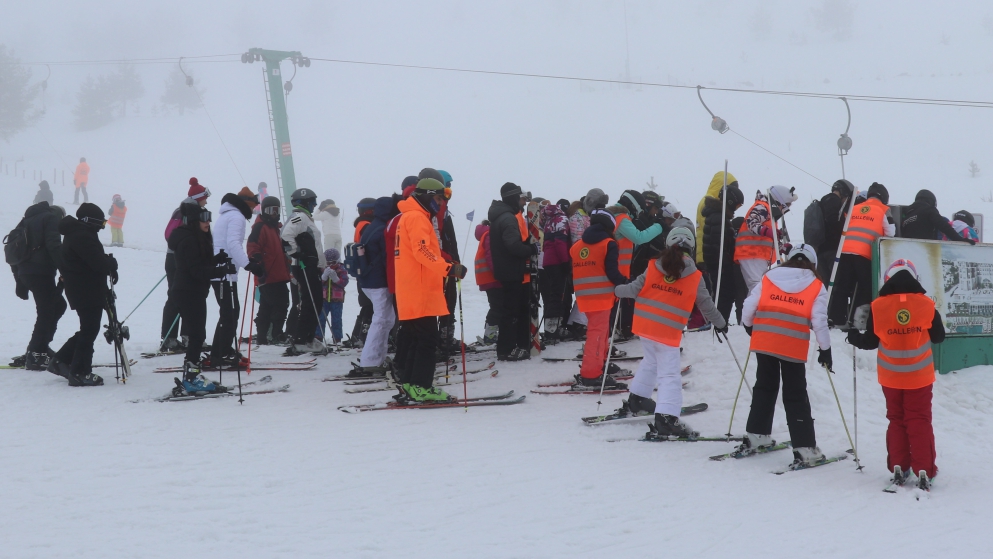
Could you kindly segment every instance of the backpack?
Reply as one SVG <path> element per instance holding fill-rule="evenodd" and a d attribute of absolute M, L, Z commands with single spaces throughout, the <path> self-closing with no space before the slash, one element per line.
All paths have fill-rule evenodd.
<path fill-rule="evenodd" d="M 344 246 L 342 263 L 350 276 L 358 278 L 361 273 L 361 258 L 358 253 L 358 248 L 362 246 L 360 243 L 349 243 Z"/>
<path fill-rule="evenodd" d="M 5 257 L 6 262 L 10 265 L 14 266 L 23 262 L 29 258 L 32 248 L 27 228 L 23 219 L 18 224 L 8 235 L 3 238 Z"/>
<path fill-rule="evenodd" d="M 804 222 L 803 226 L 804 242 L 813 246 L 816 248 L 825 242 L 825 222 L 823 212 L 820 205 L 819 200 L 813 200 L 804 211 Z"/>

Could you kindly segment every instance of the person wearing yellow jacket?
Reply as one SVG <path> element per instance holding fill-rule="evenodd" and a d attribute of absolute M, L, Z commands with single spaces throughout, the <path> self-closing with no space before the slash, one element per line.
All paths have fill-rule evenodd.
<path fill-rule="evenodd" d="M 396 304 L 403 335 L 409 344 L 403 369 L 399 373 L 401 395 L 415 402 L 452 400 L 449 395 L 433 386 L 435 356 L 438 339 L 438 317 L 448 313 L 444 290 L 444 278 L 449 277 L 464 278 L 467 270 L 462 264 L 444 261 L 437 236 L 431 222 L 431 202 L 441 203 L 444 199 L 444 185 L 435 179 L 426 178 L 419 181 L 412 195 L 397 204 L 401 213 L 396 232 L 394 269 L 396 277 Z"/>
<path fill-rule="evenodd" d="M 719 198 L 720 193 L 724 186 L 724 181 L 725 171 L 718 171 L 712 178 L 705 194 L 701 199 L 697 208 L 696 221 L 696 232 L 695 239 L 702 240 L 704 232 L 703 230 L 705 219 L 702 213 L 707 197 Z M 702 242 L 698 242 L 695 251 L 695 261 L 699 269 L 706 270 L 703 252 L 703 247 Z M 727 173 L 727 186 L 730 188 L 739 188 L 738 181 L 731 173 Z"/>

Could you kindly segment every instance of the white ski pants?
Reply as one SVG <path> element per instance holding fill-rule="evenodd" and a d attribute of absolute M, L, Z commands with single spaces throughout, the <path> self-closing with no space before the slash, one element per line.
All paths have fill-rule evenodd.
<path fill-rule="evenodd" d="M 770 265 L 768 260 L 760 259 L 744 259 L 740 261 L 740 268 L 749 294 L 754 286 L 760 282 L 763 276 L 769 269 Z"/>
<path fill-rule="evenodd" d="M 361 288 L 363 294 L 373 303 L 373 314 L 359 362 L 362 367 L 378 367 L 382 365 L 387 354 L 389 333 L 393 326 L 396 318 L 393 307 L 392 299 L 388 288 Z"/>
<path fill-rule="evenodd" d="M 666 345 L 642 337 L 641 341 L 644 352 L 644 356 L 629 387 L 630 393 L 646 398 L 651 398 L 656 387 L 658 388 L 655 412 L 680 417 L 683 400 L 682 395 L 682 384 L 680 368 L 680 348 Z"/>

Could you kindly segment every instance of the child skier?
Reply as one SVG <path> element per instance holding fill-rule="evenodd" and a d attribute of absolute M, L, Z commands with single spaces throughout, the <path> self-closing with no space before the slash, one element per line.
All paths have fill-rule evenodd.
<path fill-rule="evenodd" d="M 900 258 L 887 269 L 878 298 L 873 301 L 865 332 L 850 331 L 846 340 L 856 347 L 866 350 L 877 349 L 877 373 L 885 398 L 889 424 L 886 435 L 887 467 L 893 474 L 892 482 L 902 486 L 913 472 L 918 476 L 918 487 L 927 491 L 938 471 L 935 461 L 936 454 L 932 421 L 932 389 L 935 377 L 931 344 L 943 343 L 945 334 L 942 318 L 920 283 L 914 263 Z"/>
<path fill-rule="evenodd" d="M 474 273 L 475 281 L 480 290 L 486 294 L 489 307 L 485 317 L 483 343 L 488 344 L 495 344 L 498 338 L 500 315 L 502 310 L 501 283 L 495 279 L 493 268 L 493 261 L 490 246 L 490 220 L 484 220 L 475 228 L 475 238 L 479 242 L 474 261 Z"/>
<path fill-rule="evenodd" d="M 975 219 L 970 211 L 962 210 L 955 213 L 950 224 L 955 231 L 963 238 L 967 240 L 978 242 L 980 241 L 979 236 L 975 229 Z M 944 234 L 939 232 L 940 240 L 951 240 Z"/>
<path fill-rule="evenodd" d="M 761 447 L 774 445 L 771 435 L 776 401 L 781 377 L 783 386 L 783 400 L 795 458 L 791 468 L 813 465 L 824 457 L 817 445 L 806 387 L 805 370 L 812 328 L 819 346 L 818 363 L 831 367 L 832 362 L 827 315 L 828 295 L 816 272 L 817 253 L 811 245 L 800 244 L 790 249 L 787 262 L 767 272 L 745 300 L 742 319 L 746 332 L 751 336 L 750 351 L 756 353 L 757 370 L 750 413 L 747 421 L 745 438 L 738 451 L 749 455 Z"/>
<path fill-rule="evenodd" d="M 119 194 L 115 194 L 112 199 L 112 205 L 109 209 L 107 215 L 112 237 L 111 247 L 123 247 L 123 233 L 122 229 L 127 209 L 125 202 Z"/>
<path fill-rule="evenodd" d="M 342 312 L 345 295 L 345 287 L 348 283 L 348 275 L 343 265 L 339 262 L 340 254 L 338 250 L 333 248 L 323 251 L 327 264 L 321 276 L 323 284 L 323 307 L 320 318 L 320 328 L 315 335 L 322 338 L 328 315 L 330 315 L 333 341 L 335 345 L 339 344 L 343 338 L 342 319 Z"/>
<path fill-rule="evenodd" d="M 667 236 L 665 243 L 667 248 L 659 258 L 650 262 L 647 270 L 629 284 L 616 286 L 613 293 L 619 298 L 635 298 L 632 331 L 641 338 L 644 354 L 630 387 L 630 395 L 625 407 L 635 415 L 655 414 L 655 427 L 662 436 L 693 437 L 699 435 L 679 420 L 682 404 L 682 393 L 680 369 L 680 343 L 683 332 L 695 303 L 719 333 L 727 334 L 727 322 L 717 310 L 693 258 L 695 243 L 692 230 L 677 226 Z M 652 394 L 657 386 L 659 390 L 658 404 L 652 400 Z"/>

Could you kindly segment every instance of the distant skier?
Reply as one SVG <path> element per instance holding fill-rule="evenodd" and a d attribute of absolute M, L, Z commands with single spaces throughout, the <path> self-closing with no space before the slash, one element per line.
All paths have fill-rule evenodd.
<path fill-rule="evenodd" d="M 75 217 L 67 216 L 59 223 L 59 232 L 63 235 L 61 272 L 69 305 L 75 310 L 79 318 L 79 330 L 66 341 L 50 364 L 48 370 L 67 379 L 70 386 L 94 386 L 103 385 L 103 378 L 92 373 L 93 344 L 99 334 L 103 312 L 106 306 L 109 292 L 108 277 L 116 284 L 118 263 L 112 256 L 105 254 L 97 233 L 104 228 L 106 221 L 102 209 L 85 201 L 78 209 Z"/>
<path fill-rule="evenodd" d="M 751 336 L 750 350 L 756 354 L 757 369 L 752 402 L 743 443 L 737 449 L 748 454 L 761 447 L 775 444 L 770 437 L 780 381 L 783 388 L 783 401 L 794 453 L 793 467 L 812 465 L 825 457 L 816 445 L 815 431 L 806 387 L 805 368 L 810 342 L 810 330 L 814 332 L 819 348 L 818 364 L 833 366 L 827 320 L 827 292 L 816 273 L 817 257 L 813 246 L 800 244 L 790 250 L 787 262 L 767 272 L 745 300 L 742 319 L 746 332 Z"/>
<path fill-rule="evenodd" d="M 256 331 L 254 342 L 262 345 L 286 343 L 287 337 L 283 330 L 289 307 L 289 294 L 287 286 L 291 278 L 287 259 L 280 236 L 280 202 L 278 198 L 270 196 L 263 199 L 260 205 L 262 209 L 250 232 L 246 250 L 249 260 L 261 266 L 261 274 L 256 273 L 260 293 L 258 314 L 255 319 Z"/>
<path fill-rule="evenodd" d="M 86 188 L 89 182 L 88 178 L 90 172 L 90 168 L 86 161 L 86 157 L 81 157 L 80 161 L 75 170 L 74 177 L 74 185 L 75 187 L 74 200 L 73 204 L 79 205 L 79 199 L 80 189 L 82 191 L 84 202 L 88 202 L 88 196 Z"/>
<path fill-rule="evenodd" d="M 46 180 L 42 180 L 39 184 L 39 189 L 34 199 L 33 204 L 37 204 L 42 201 L 46 202 L 50 205 L 54 205 L 54 197 L 49 184 Z"/>
<path fill-rule="evenodd" d="M 269 196 L 268 191 L 267 184 L 264 182 L 259 182 L 257 189 L 257 197 L 256 195 L 257 205 L 253 209 L 253 214 L 258 215 L 261 213 L 261 203 L 265 198 Z"/>
<path fill-rule="evenodd" d="M 960 210 L 954 214 L 950 224 L 960 236 L 969 241 L 980 242 L 980 237 L 975 228 L 975 219 L 972 213 L 966 210 Z M 950 240 L 944 233 L 939 233 L 940 240 Z"/>
<path fill-rule="evenodd" d="M 115 194 L 112 199 L 112 204 L 107 213 L 108 219 L 108 225 L 110 226 L 112 237 L 111 247 L 123 247 L 124 245 L 122 228 L 127 211 L 127 208 L 124 201 L 119 194 Z"/>
<path fill-rule="evenodd" d="M 929 240 L 937 240 L 939 233 L 944 235 L 951 241 L 968 242 L 976 245 L 976 241 L 962 237 L 949 223 L 948 219 L 942 216 L 937 209 L 937 203 L 935 195 L 929 190 L 924 189 L 917 193 L 914 203 L 904 209 L 899 236 L 906 238 Z"/>

